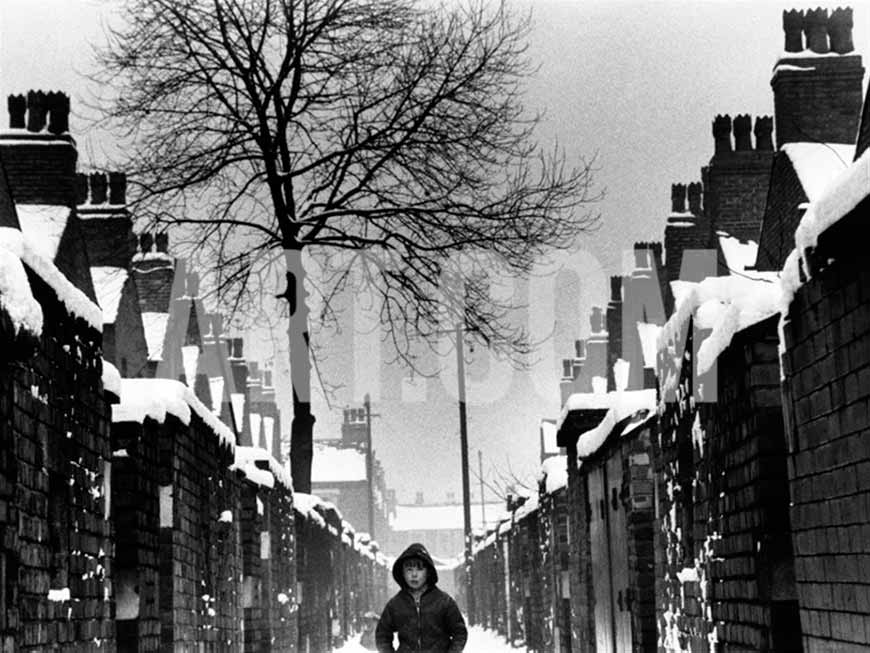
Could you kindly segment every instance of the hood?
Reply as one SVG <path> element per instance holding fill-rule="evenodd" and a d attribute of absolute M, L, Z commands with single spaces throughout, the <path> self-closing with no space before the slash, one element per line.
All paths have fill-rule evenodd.
<path fill-rule="evenodd" d="M 405 559 L 416 558 L 422 560 L 427 569 L 427 584 L 434 587 L 438 581 L 438 575 L 433 561 L 425 546 L 419 543 L 414 543 L 409 546 L 396 560 L 393 565 L 392 574 L 395 581 L 404 589 L 405 585 L 402 570 L 402 565 Z"/>

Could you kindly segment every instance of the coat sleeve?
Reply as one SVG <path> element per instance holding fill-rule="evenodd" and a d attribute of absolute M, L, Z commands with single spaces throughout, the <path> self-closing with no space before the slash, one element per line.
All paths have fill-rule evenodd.
<path fill-rule="evenodd" d="M 462 653 L 465 647 L 468 636 L 465 620 L 455 601 L 450 597 L 447 608 L 446 619 L 451 639 L 450 647 L 447 653 Z"/>
<path fill-rule="evenodd" d="M 375 634 L 375 642 L 378 653 L 394 653 L 393 642 L 393 635 L 395 628 L 390 602 L 388 602 L 384 609 L 376 627 Z"/>

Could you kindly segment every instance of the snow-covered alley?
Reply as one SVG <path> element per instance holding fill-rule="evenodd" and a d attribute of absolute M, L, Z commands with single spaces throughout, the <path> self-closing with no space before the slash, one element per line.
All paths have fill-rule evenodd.
<path fill-rule="evenodd" d="M 469 638 L 465 648 L 469 653 L 501 653 L 505 652 L 516 653 L 527 650 L 523 648 L 515 648 L 509 644 L 495 632 L 472 626 L 469 630 Z M 334 649 L 332 653 L 371 653 L 367 649 L 362 647 L 359 642 L 361 636 L 355 636 L 339 649 Z"/>

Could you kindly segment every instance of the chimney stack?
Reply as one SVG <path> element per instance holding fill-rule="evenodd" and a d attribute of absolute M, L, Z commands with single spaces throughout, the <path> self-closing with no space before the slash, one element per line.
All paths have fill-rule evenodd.
<path fill-rule="evenodd" d="M 194 272 L 190 272 L 187 276 L 186 281 L 186 293 L 188 297 L 194 298 L 199 296 L 199 277 L 198 273 Z"/>
<path fill-rule="evenodd" d="M 799 52 L 803 51 L 803 40 L 802 36 L 803 20 L 803 12 L 793 9 L 789 11 L 783 10 L 783 28 L 785 36 L 785 52 Z"/>
<path fill-rule="evenodd" d="M 107 181 L 104 173 L 100 172 L 96 172 L 89 175 L 90 187 L 90 204 L 105 204 L 107 197 Z"/>
<path fill-rule="evenodd" d="M 167 232 L 163 231 L 156 234 L 154 242 L 155 242 L 156 250 L 157 252 L 166 254 L 168 251 L 169 237 Z"/>
<path fill-rule="evenodd" d="M 585 341 L 581 339 L 577 339 L 574 343 L 575 347 L 575 358 L 581 359 L 585 357 L 586 353 L 585 352 Z"/>
<path fill-rule="evenodd" d="M 742 114 L 735 117 L 733 123 L 733 127 L 735 146 L 735 151 L 752 151 L 751 132 L 751 117 L 746 114 Z"/>
<path fill-rule="evenodd" d="M 70 101 L 68 96 L 61 92 L 51 92 L 45 95 L 46 107 L 49 112 L 49 118 L 48 131 L 56 135 L 65 133 L 69 131 L 69 123 Z"/>
<path fill-rule="evenodd" d="M 222 334 L 223 330 L 222 325 L 223 319 L 221 313 L 213 313 L 211 316 L 211 321 L 213 333 L 216 338 L 220 338 Z"/>
<path fill-rule="evenodd" d="M 818 8 L 807 10 L 804 16 L 803 27 L 806 38 L 806 44 L 808 49 L 817 54 L 824 54 L 829 52 L 828 37 L 828 13 L 827 9 Z"/>
<path fill-rule="evenodd" d="M 601 306 L 594 306 L 591 311 L 590 320 L 591 331 L 593 334 L 600 333 L 604 330 L 604 325 L 603 312 Z"/>
<path fill-rule="evenodd" d="M 232 357 L 235 358 L 240 359 L 244 357 L 243 352 L 243 338 L 232 338 Z"/>
<path fill-rule="evenodd" d="M 714 155 L 732 152 L 731 141 L 731 132 L 732 128 L 730 115 L 717 115 L 713 122 L 712 128 L 714 139 Z"/>
<path fill-rule="evenodd" d="M 43 130 L 46 124 L 47 105 L 45 93 L 40 90 L 36 91 L 30 90 L 27 96 L 27 107 L 28 111 L 27 120 L 27 130 L 31 132 L 39 132 Z"/>
<path fill-rule="evenodd" d="M 83 173 L 76 173 L 76 201 L 77 205 L 82 205 L 88 202 L 89 190 L 88 176 Z"/>
<path fill-rule="evenodd" d="M 685 184 L 681 184 L 672 184 L 671 198 L 672 202 L 672 213 L 685 213 L 686 209 L 686 188 Z"/>
<path fill-rule="evenodd" d="M 109 199 L 109 204 L 114 205 L 126 205 L 126 175 L 122 172 L 108 172 Z"/>

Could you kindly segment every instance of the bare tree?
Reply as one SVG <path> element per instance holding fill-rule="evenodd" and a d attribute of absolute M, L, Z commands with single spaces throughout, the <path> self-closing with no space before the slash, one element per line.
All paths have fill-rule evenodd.
<path fill-rule="evenodd" d="M 490 297 L 482 253 L 498 257 L 509 274 L 526 274 L 540 255 L 555 247 L 567 247 L 596 220 L 584 205 L 592 201 L 590 163 L 569 164 L 560 150 L 544 152 L 533 139 L 538 117 L 524 111 L 520 85 L 533 70 L 525 52 L 530 19 L 513 15 L 503 3 L 491 6 L 472 0 L 463 6 L 405 0 L 126 0 L 121 26 L 110 29 L 108 45 L 98 51 L 99 79 L 114 95 L 105 105 L 105 119 L 129 145 L 123 164 L 138 190 L 136 212 L 166 223 L 195 225 L 198 242 L 215 256 L 223 297 L 242 297 L 266 262 L 278 260 L 285 269 L 294 416 L 291 433 L 291 466 L 296 490 L 310 492 L 313 422 L 310 403 L 309 310 L 305 290 L 307 256 L 316 256 L 330 272 L 321 291 L 327 301 L 347 282 L 350 267 L 358 270 L 357 280 L 375 294 L 384 328 L 401 356 L 410 358 L 412 338 L 435 339 L 440 325 L 463 323 L 486 345 L 504 353 L 524 348 L 524 335 L 503 319 L 509 306 Z"/>

